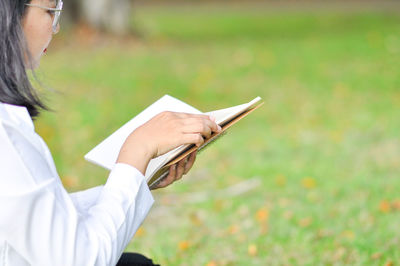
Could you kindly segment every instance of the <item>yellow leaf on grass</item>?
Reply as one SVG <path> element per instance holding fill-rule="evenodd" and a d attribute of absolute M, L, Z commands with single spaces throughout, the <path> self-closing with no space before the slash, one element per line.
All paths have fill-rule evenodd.
<path fill-rule="evenodd" d="M 389 260 L 387 261 L 386 261 L 384 265 L 387 266 L 393 266 L 394 265 L 393 261 Z"/>
<path fill-rule="evenodd" d="M 312 219 L 309 217 L 305 218 L 299 220 L 299 225 L 304 228 L 304 227 L 308 227 L 312 222 Z"/>
<path fill-rule="evenodd" d="M 228 231 L 230 234 L 234 234 L 238 232 L 239 232 L 240 228 L 238 225 L 234 224 L 235 225 L 231 225 L 228 230 Z"/>
<path fill-rule="evenodd" d="M 203 223 L 202 219 L 200 217 L 197 213 L 191 213 L 190 216 L 190 220 L 194 225 L 199 226 Z"/>
<path fill-rule="evenodd" d="M 314 179 L 310 177 L 305 177 L 307 178 L 303 178 L 301 182 L 303 187 L 307 189 L 312 189 L 316 187 L 316 183 L 315 179 Z"/>
<path fill-rule="evenodd" d="M 334 260 L 337 261 L 341 260 L 346 253 L 346 249 L 343 247 L 338 247 L 340 248 L 336 248 L 338 249 L 334 252 L 333 257 Z"/>
<path fill-rule="evenodd" d="M 277 175 L 275 179 L 276 184 L 281 187 L 284 187 L 286 184 L 287 183 L 286 178 L 284 175 Z"/>
<path fill-rule="evenodd" d="M 250 244 L 248 247 L 248 254 L 251 256 L 256 256 L 258 252 L 257 247 L 255 244 Z"/>
<path fill-rule="evenodd" d="M 382 253 L 378 252 L 376 253 L 375 253 L 371 255 L 371 259 L 376 260 L 382 257 Z"/>
<path fill-rule="evenodd" d="M 74 176 L 65 176 L 63 177 L 62 178 L 62 182 L 64 187 L 68 188 L 72 188 L 78 186 L 79 182 L 78 183 L 78 178 Z"/>
<path fill-rule="evenodd" d="M 390 202 L 386 200 L 383 200 L 380 202 L 379 209 L 382 213 L 387 213 L 391 211 L 391 206 Z"/>
<path fill-rule="evenodd" d="M 395 199 L 392 203 L 392 206 L 394 210 L 396 210 L 400 211 L 400 201 L 398 198 L 396 201 Z"/>
<path fill-rule="evenodd" d="M 189 241 L 181 241 L 181 243 L 180 241 L 178 245 L 179 249 L 179 250 L 183 251 L 187 250 L 190 246 L 190 245 Z"/>
<path fill-rule="evenodd" d="M 321 239 L 329 236 L 333 234 L 329 231 L 325 229 L 320 229 L 318 230 L 317 230 L 316 234 L 316 238 L 319 239 Z"/>
<path fill-rule="evenodd" d="M 215 211 L 220 211 L 226 206 L 226 202 L 223 200 L 217 200 L 214 202 L 214 206 L 213 207 Z"/>
<path fill-rule="evenodd" d="M 211 261 L 207 263 L 206 266 L 217 266 L 217 263 L 215 261 Z"/>
<path fill-rule="evenodd" d="M 268 217 L 269 217 L 269 213 L 268 209 L 264 208 L 259 209 L 256 213 L 256 220 L 259 222 L 263 222 L 267 221 Z"/>
<path fill-rule="evenodd" d="M 145 235 L 145 228 L 144 230 L 141 226 L 137 231 L 135 237 L 140 237 L 144 235 Z"/>
<path fill-rule="evenodd" d="M 353 231 L 349 230 L 344 230 L 346 231 L 343 231 L 341 235 L 345 238 L 349 240 L 354 240 L 355 238 L 355 233 Z"/>

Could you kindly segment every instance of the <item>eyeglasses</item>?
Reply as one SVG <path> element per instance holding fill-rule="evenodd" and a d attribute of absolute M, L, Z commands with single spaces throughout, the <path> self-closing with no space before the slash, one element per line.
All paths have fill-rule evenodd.
<path fill-rule="evenodd" d="M 46 10 L 51 11 L 51 12 L 53 16 L 53 23 L 52 25 L 53 33 L 56 33 L 59 22 L 62 9 L 63 5 L 63 1 L 62 0 L 58 0 L 55 8 L 51 8 L 39 5 L 33 4 L 24 4 L 28 6 L 41 8 Z"/>

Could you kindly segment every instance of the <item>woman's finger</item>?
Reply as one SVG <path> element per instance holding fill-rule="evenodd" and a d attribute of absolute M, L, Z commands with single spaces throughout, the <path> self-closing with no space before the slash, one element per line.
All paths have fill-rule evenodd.
<path fill-rule="evenodd" d="M 213 121 L 209 119 L 191 118 L 184 120 L 183 125 L 184 125 L 183 130 L 184 133 L 200 133 L 204 136 L 210 137 L 208 136 L 213 132 L 220 132 L 221 130 L 220 126 Z"/>
<path fill-rule="evenodd" d="M 174 182 L 176 174 L 176 164 L 170 166 L 168 176 L 166 177 L 161 181 L 157 187 L 158 188 L 162 188 L 167 186 Z"/>
<path fill-rule="evenodd" d="M 175 180 L 177 180 L 181 179 L 184 173 L 186 161 L 187 159 L 185 158 L 183 159 L 177 163 L 176 173 Z"/>
<path fill-rule="evenodd" d="M 211 120 L 212 119 L 209 115 L 201 114 L 193 114 L 181 112 L 176 112 L 178 113 L 175 113 L 178 117 L 186 119 L 191 118 L 203 119 L 207 119 Z"/>
<path fill-rule="evenodd" d="M 195 161 L 197 153 L 197 151 L 196 151 L 192 153 L 191 153 L 186 163 L 184 169 L 185 167 L 184 174 L 187 174 L 192 167 Z"/>
<path fill-rule="evenodd" d="M 183 134 L 182 138 L 180 143 L 185 144 L 194 144 L 199 147 L 204 143 L 204 138 L 200 135 L 202 134 L 196 133 L 192 133 L 194 134 Z"/>
<path fill-rule="evenodd" d="M 182 126 L 182 130 L 181 128 L 183 134 L 198 134 L 202 136 L 202 137 L 206 139 L 210 137 L 212 133 L 212 130 L 207 124 L 200 121 L 200 122 L 189 124 Z"/>

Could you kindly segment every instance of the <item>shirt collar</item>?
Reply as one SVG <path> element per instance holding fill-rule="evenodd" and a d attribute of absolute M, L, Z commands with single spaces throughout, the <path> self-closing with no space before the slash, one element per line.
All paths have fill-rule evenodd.
<path fill-rule="evenodd" d="M 25 106 L 21 106 L 3 103 L 1 103 L 6 111 L 9 117 L 13 122 L 27 126 L 33 130 L 34 130 L 34 125 L 31 117 L 26 107 Z"/>

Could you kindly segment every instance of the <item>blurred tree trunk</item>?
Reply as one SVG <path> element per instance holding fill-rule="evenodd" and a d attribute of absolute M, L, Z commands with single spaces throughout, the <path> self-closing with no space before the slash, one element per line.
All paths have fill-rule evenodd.
<path fill-rule="evenodd" d="M 81 22 L 87 23 L 90 26 L 100 30 L 118 34 L 125 34 L 130 32 L 130 18 L 132 10 L 132 5 L 131 0 L 68 0 L 65 4 L 65 10 L 67 23 L 75 24 Z"/>

